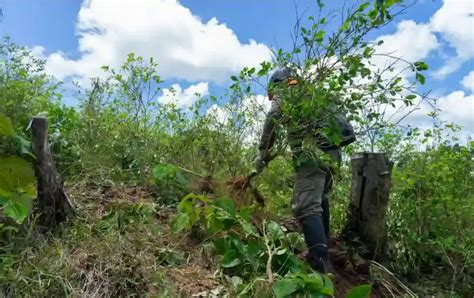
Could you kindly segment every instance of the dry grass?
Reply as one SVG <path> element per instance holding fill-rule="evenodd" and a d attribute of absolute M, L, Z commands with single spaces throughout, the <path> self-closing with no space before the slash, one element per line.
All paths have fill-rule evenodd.
<path fill-rule="evenodd" d="M 43 296 L 48 297 L 66 296 L 79 297 L 157 297 L 186 296 L 211 291 L 219 286 L 219 282 L 212 275 L 216 269 L 200 247 L 190 242 L 187 235 L 173 235 L 169 229 L 169 221 L 172 210 L 159 208 L 152 201 L 152 196 L 142 189 L 116 189 L 107 191 L 76 189 L 72 191 L 72 196 L 81 207 L 80 215 L 49 240 L 40 240 L 30 244 L 30 248 L 22 251 L 14 260 L 14 270 L 7 271 L 0 286 L 0 296 L 15 297 Z"/>

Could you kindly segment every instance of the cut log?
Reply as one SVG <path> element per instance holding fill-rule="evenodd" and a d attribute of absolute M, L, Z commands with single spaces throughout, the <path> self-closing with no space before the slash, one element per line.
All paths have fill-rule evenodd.
<path fill-rule="evenodd" d="M 38 196 L 35 207 L 35 212 L 38 213 L 38 225 L 45 229 L 50 229 L 56 227 L 74 213 L 74 209 L 68 197 L 63 188 L 63 181 L 56 168 L 48 143 L 48 125 L 46 117 L 33 117 L 31 122 L 32 140 L 32 150 L 36 157 L 35 168 L 35 174 L 37 181 L 37 190 Z"/>
<path fill-rule="evenodd" d="M 368 259 L 382 259 L 386 252 L 387 234 L 386 216 L 390 192 L 391 182 L 391 174 L 393 163 L 389 161 L 383 153 L 356 153 L 351 159 L 351 170 L 352 174 L 350 203 L 348 211 L 346 226 L 343 230 L 343 235 L 348 243 L 359 248 L 359 254 Z"/>

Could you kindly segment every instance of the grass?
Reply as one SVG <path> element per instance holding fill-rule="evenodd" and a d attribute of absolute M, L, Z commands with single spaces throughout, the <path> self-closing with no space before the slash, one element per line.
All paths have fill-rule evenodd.
<path fill-rule="evenodd" d="M 210 290 L 216 283 L 206 275 L 211 271 L 201 270 L 196 262 L 203 260 L 199 257 L 189 258 L 195 246 L 188 246 L 183 235 L 173 236 L 169 230 L 167 210 L 161 210 L 154 203 L 139 199 L 135 202 L 122 200 L 106 202 L 88 201 L 83 196 L 80 206 L 85 206 L 78 212 L 79 216 L 69 222 L 47 240 L 32 236 L 22 240 L 21 248 L 18 242 L 11 245 L 16 249 L 0 255 L 3 273 L 0 279 L 0 293 L 8 297 L 33 297 L 43 296 L 48 297 L 65 296 L 80 297 L 114 296 L 166 297 L 186 295 L 192 292 Z M 190 275 L 194 275 L 195 282 L 189 283 Z"/>

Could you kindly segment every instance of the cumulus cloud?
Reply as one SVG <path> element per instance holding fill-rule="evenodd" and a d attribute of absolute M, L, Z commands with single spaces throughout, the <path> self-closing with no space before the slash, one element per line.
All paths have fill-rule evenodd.
<path fill-rule="evenodd" d="M 472 0 L 444 0 L 443 5 L 431 18 L 429 24 L 432 31 L 439 33 L 456 51 L 457 56 L 449 58 L 445 65 L 435 72 L 435 76 L 441 78 L 459 69 L 462 63 L 470 59 L 474 58 L 474 5 Z"/>
<path fill-rule="evenodd" d="M 468 75 L 463 78 L 461 82 L 465 89 L 471 91 L 469 92 L 474 93 L 474 71 L 471 71 Z M 473 116 L 474 118 L 474 115 Z"/>
<path fill-rule="evenodd" d="M 171 88 L 167 88 L 163 89 L 163 95 L 158 98 L 158 101 L 161 103 L 168 104 L 173 103 L 179 108 L 188 108 L 193 104 L 201 97 L 208 95 L 208 82 L 201 82 L 195 85 L 191 85 L 187 88 L 183 90 L 179 84 L 172 84 Z"/>
<path fill-rule="evenodd" d="M 442 97 L 437 101 L 438 107 L 442 112 L 440 115 L 441 120 L 452 122 L 459 125 L 463 126 L 463 128 L 471 132 L 471 135 L 474 131 L 474 94 L 467 95 L 462 91 L 455 91 L 443 97 Z"/>
<path fill-rule="evenodd" d="M 271 106 L 271 101 L 268 100 L 268 97 L 260 94 L 256 94 L 245 98 L 239 103 L 235 104 L 227 104 L 222 106 L 217 104 L 213 104 L 207 111 L 207 115 L 215 118 L 219 124 L 227 124 L 234 111 L 237 110 L 242 113 L 249 118 L 256 120 L 257 124 L 263 121 Z"/>
<path fill-rule="evenodd" d="M 451 46 L 455 48 L 460 58 L 472 58 L 474 55 L 474 3 L 470 0 L 444 0 L 443 5 L 431 18 L 430 25 L 433 31 L 441 33 L 445 39 L 449 42 Z"/>
<path fill-rule="evenodd" d="M 432 127 L 432 119 L 426 115 L 429 113 L 435 111 L 435 109 L 439 111 L 438 116 L 439 120 L 449 123 L 453 123 L 459 125 L 463 128 L 463 134 L 466 140 L 468 136 L 474 136 L 474 94 L 467 95 L 464 91 L 458 90 L 442 96 L 439 96 L 436 100 L 436 102 L 428 101 L 421 102 L 417 109 L 404 119 L 401 123 L 405 125 L 408 124 L 423 129 L 427 129 Z"/>
<path fill-rule="evenodd" d="M 391 53 L 395 56 L 400 57 L 412 62 L 427 58 L 429 54 L 435 50 L 441 49 L 447 44 L 456 50 L 456 56 L 446 57 L 446 63 L 433 73 L 434 76 L 441 79 L 450 74 L 458 70 L 464 62 L 474 58 L 474 3 L 470 0 L 444 0 L 442 7 L 431 17 L 428 23 L 417 23 L 412 20 L 404 20 L 397 24 L 397 31 L 393 34 L 381 36 L 375 41 L 384 40 L 384 44 L 377 49 L 377 53 Z M 381 68 L 390 63 L 390 59 L 379 57 L 374 60 L 375 64 Z M 438 39 L 435 34 L 440 34 Z"/>
<path fill-rule="evenodd" d="M 441 47 L 434 33 L 430 31 L 429 25 L 425 24 L 418 24 L 411 20 L 404 20 L 397 24 L 397 30 L 394 34 L 388 35 L 383 35 L 377 38 L 376 42 L 383 40 L 384 42 L 382 45 L 377 47 L 377 54 L 389 54 L 396 57 L 403 57 L 403 59 L 413 62 L 426 58 L 430 52 Z M 386 57 L 380 56 L 374 58 L 374 63 L 380 66 L 384 64 L 388 63 Z"/>
<path fill-rule="evenodd" d="M 207 81 L 222 82 L 245 66 L 256 66 L 261 62 L 270 58 L 270 49 L 265 45 L 252 40 L 242 44 L 233 31 L 215 18 L 204 22 L 176 0 L 122 0 L 119 4 L 111 0 L 88 0 L 83 2 L 78 16 L 77 27 L 79 59 L 71 59 L 61 52 L 53 53 L 47 56 L 46 70 L 61 80 L 68 77 L 79 78 L 87 78 L 99 75 L 101 65 L 119 66 L 129 52 L 145 57 L 155 57 L 159 63 L 160 73 L 164 78 L 176 78 L 192 81 Z"/>
<path fill-rule="evenodd" d="M 267 96 L 262 95 L 254 95 L 244 98 L 241 102 L 234 104 L 227 104 L 222 106 L 215 104 L 210 107 L 207 111 L 207 116 L 215 119 L 217 126 L 232 123 L 232 120 L 236 120 L 236 112 L 244 116 L 238 120 L 242 121 L 241 140 L 243 144 L 250 145 L 257 142 L 263 128 L 264 119 L 270 108 L 271 104 Z"/>

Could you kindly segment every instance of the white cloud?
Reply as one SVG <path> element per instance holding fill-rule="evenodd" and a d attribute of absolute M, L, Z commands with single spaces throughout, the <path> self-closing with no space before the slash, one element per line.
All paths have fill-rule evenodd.
<path fill-rule="evenodd" d="M 454 72 L 459 69 L 462 63 L 470 59 L 474 58 L 474 2 L 471 0 L 444 0 L 443 5 L 430 19 L 430 27 L 433 32 L 440 33 L 442 36 L 456 51 L 457 56 L 449 58 L 445 65 L 435 72 L 435 77 L 443 78 L 447 75 Z"/>
<path fill-rule="evenodd" d="M 456 55 L 446 58 L 445 64 L 435 71 L 433 75 L 438 78 L 443 78 L 447 75 L 457 71 L 465 61 L 474 58 L 474 2 L 471 0 L 445 0 L 442 7 L 431 17 L 428 23 L 417 23 L 412 20 L 404 20 L 397 24 L 397 30 L 394 34 L 381 36 L 377 40 L 385 40 L 384 44 L 377 49 L 377 53 L 393 53 L 394 56 L 401 57 L 412 62 L 424 59 L 434 50 L 440 49 L 447 43 L 456 50 Z M 382 67 L 386 66 L 391 60 L 381 57 L 374 59 L 377 66 Z M 435 33 L 439 34 L 440 40 L 436 37 Z"/>
<path fill-rule="evenodd" d="M 207 111 L 207 115 L 215 120 L 218 125 L 215 127 L 219 129 L 219 125 L 226 125 L 232 122 L 232 128 L 240 131 L 240 140 L 243 144 L 250 145 L 258 141 L 260 135 L 263 128 L 265 117 L 270 108 L 271 104 L 267 96 L 261 95 L 255 95 L 244 98 L 241 102 L 236 103 L 231 103 L 221 106 L 214 104 Z M 237 120 L 242 121 L 240 127 L 236 126 L 232 120 Z M 236 117 L 238 112 L 244 118 Z"/>
<path fill-rule="evenodd" d="M 456 50 L 460 58 L 472 58 L 474 54 L 474 3 L 470 0 L 444 0 L 443 5 L 431 18 L 430 24 L 433 31 L 443 34 L 443 38 L 447 40 Z"/>
<path fill-rule="evenodd" d="M 446 96 L 442 97 L 437 101 L 439 110 L 441 108 L 440 118 L 445 121 L 452 122 L 459 125 L 463 126 L 465 130 L 469 130 L 472 134 L 474 131 L 474 94 L 467 95 L 462 91 L 454 91 Z"/>
<path fill-rule="evenodd" d="M 408 86 L 410 83 L 408 79 L 413 73 L 406 62 L 413 62 L 425 60 L 429 56 L 432 51 L 439 49 L 441 45 L 434 33 L 430 31 L 429 25 L 425 24 L 418 24 L 412 20 L 404 20 L 397 24 L 397 29 L 395 33 L 380 36 L 373 42 L 377 43 L 382 40 L 383 43 L 375 47 L 375 53 L 370 60 L 369 66 L 372 70 L 380 73 L 382 78 L 391 80 L 396 75 L 402 77 L 402 85 Z M 360 82 L 366 82 L 366 79 L 361 79 Z M 387 71 L 388 68 L 393 69 L 393 71 Z"/>
<path fill-rule="evenodd" d="M 78 59 L 69 59 L 64 53 L 56 52 L 47 57 L 47 70 L 61 80 L 67 77 L 86 78 L 99 75 L 99 67 L 103 65 L 118 67 L 130 51 L 146 58 L 155 57 L 159 64 L 159 72 L 165 78 L 178 78 L 192 81 L 196 80 L 222 82 L 245 66 L 256 66 L 261 62 L 270 58 L 270 49 L 265 45 L 252 40 L 247 43 L 241 43 L 234 32 L 215 18 L 204 22 L 176 0 L 124 0 L 119 3 L 111 0 L 89 0 L 83 2 L 78 16 L 77 31 L 80 55 Z"/>
<path fill-rule="evenodd" d="M 163 89 L 163 95 L 158 98 L 158 101 L 161 103 L 168 104 L 173 103 L 179 108 L 185 108 L 189 107 L 194 103 L 201 97 L 208 95 L 208 82 L 201 82 L 197 84 L 192 85 L 187 88 L 183 90 L 179 84 L 174 84 L 168 89 Z"/>
<path fill-rule="evenodd" d="M 431 32 L 428 24 L 418 24 L 411 20 L 404 20 L 397 24 L 397 30 L 394 34 L 381 36 L 377 38 L 376 43 L 380 40 L 385 41 L 382 45 L 377 47 L 377 53 L 382 54 L 390 54 L 396 57 L 401 57 L 406 60 L 413 62 L 426 58 L 430 52 L 440 47 L 440 45 L 434 33 Z M 386 58 L 382 57 L 377 57 L 374 63 L 381 62 Z M 382 61 L 376 61 L 380 59 Z"/>
<path fill-rule="evenodd" d="M 449 123 L 453 123 L 461 126 L 463 130 L 464 139 L 467 139 L 467 136 L 474 136 L 474 94 L 467 95 L 462 91 L 458 90 L 437 98 L 436 103 L 424 101 L 417 109 L 402 121 L 402 124 L 406 125 L 406 124 L 423 129 L 428 129 L 432 127 L 432 119 L 427 114 L 434 111 L 435 107 L 439 112 L 439 120 Z"/>
<path fill-rule="evenodd" d="M 465 89 L 471 91 L 469 92 L 474 93 L 474 71 L 471 71 L 468 75 L 463 78 L 461 82 Z M 474 118 L 474 115 L 473 116 Z"/>

